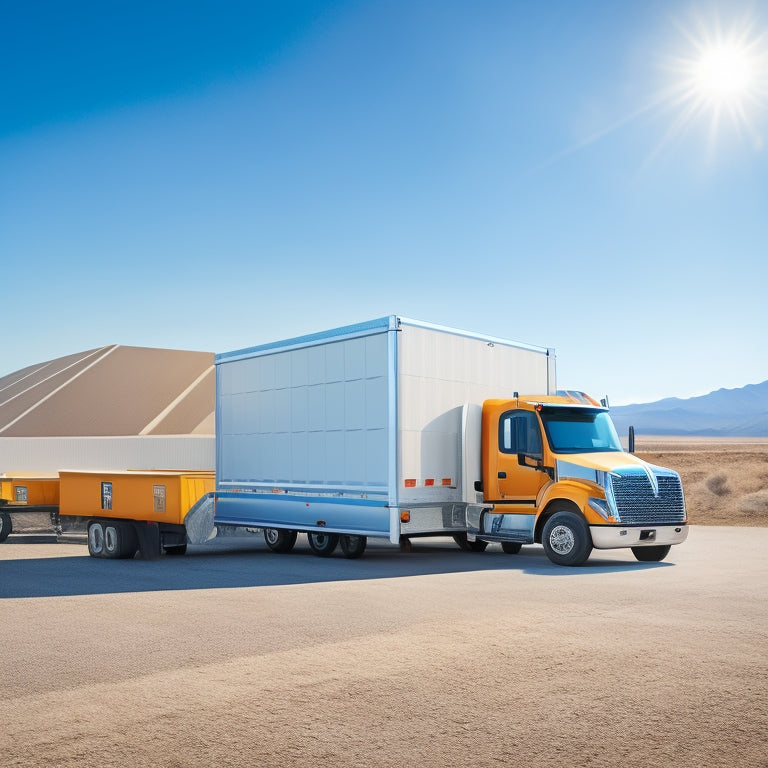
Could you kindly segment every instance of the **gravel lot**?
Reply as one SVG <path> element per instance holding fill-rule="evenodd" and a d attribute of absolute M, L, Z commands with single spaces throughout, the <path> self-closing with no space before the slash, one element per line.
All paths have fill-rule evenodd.
<path fill-rule="evenodd" d="M 637 563 L 629 552 L 594 553 L 584 568 L 568 569 L 551 565 L 538 546 L 511 557 L 494 545 L 482 554 L 461 552 L 450 541 L 416 542 L 410 555 L 384 544 L 372 544 L 361 560 L 312 557 L 302 541 L 292 555 L 274 556 L 257 540 L 231 540 L 153 562 L 93 560 L 79 544 L 0 544 L 0 695 L 2 702 L 0 766 L 188 767 L 293 766 L 589 766 L 768 767 L 768 528 L 695 527 L 664 563 Z"/>

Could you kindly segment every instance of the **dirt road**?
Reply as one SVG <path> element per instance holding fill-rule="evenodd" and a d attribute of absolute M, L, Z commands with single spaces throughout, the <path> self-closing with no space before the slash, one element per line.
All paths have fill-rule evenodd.
<path fill-rule="evenodd" d="M 585 568 L 567 569 L 551 565 L 538 546 L 511 557 L 492 545 L 485 554 L 463 553 L 446 541 L 416 545 L 412 555 L 373 545 L 360 561 L 315 558 L 299 547 L 293 555 L 272 555 L 261 545 L 239 543 L 231 550 L 196 548 L 189 556 L 152 562 L 91 560 L 82 546 L 13 544 L 0 546 L 0 698 L 2 702 L 0 766 L 112 767 L 371 766 L 586 766 L 605 767 L 768 766 L 768 528 L 693 527 L 688 541 L 661 564 L 640 564 L 627 552 L 593 554 Z"/>

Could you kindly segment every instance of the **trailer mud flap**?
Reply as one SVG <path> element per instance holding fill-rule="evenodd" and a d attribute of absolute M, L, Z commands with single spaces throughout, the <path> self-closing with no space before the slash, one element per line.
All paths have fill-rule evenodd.
<path fill-rule="evenodd" d="M 137 536 L 140 558 L 146 560 L 155 560 L 160 558 L 161 554 L 161 543 L 160 528 L 157 523 L 149 522 L 139 522 L 134 525 Z"/>

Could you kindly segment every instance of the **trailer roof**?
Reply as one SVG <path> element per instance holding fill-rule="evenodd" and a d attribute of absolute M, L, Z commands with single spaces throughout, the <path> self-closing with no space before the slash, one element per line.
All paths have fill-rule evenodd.
<path fill-rule="evenodd" d="M 390 315 L 385 317 L 315 333 L 222 353 L 215 355 L 215 363 L 219 364 L 245 358 L 319 344 L 330 340 L 369 335 L 373 333 L 396 330 L 403 325 L 419 327 L 485 341 L 491 344 L 498 344 L 554 355 L 554 349 L 521 343 L 500 338 L 412 319 L 396 315 Z"/>

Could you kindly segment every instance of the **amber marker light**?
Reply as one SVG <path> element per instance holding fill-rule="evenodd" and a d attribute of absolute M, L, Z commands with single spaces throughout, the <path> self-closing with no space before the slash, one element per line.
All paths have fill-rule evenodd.
<path fill-rule="evenodd" d="M 401 522 L 404 523 L 409 523 L 410 521 L 410 511 L 408 510 L 401 510 L 400 517 Z"/>

